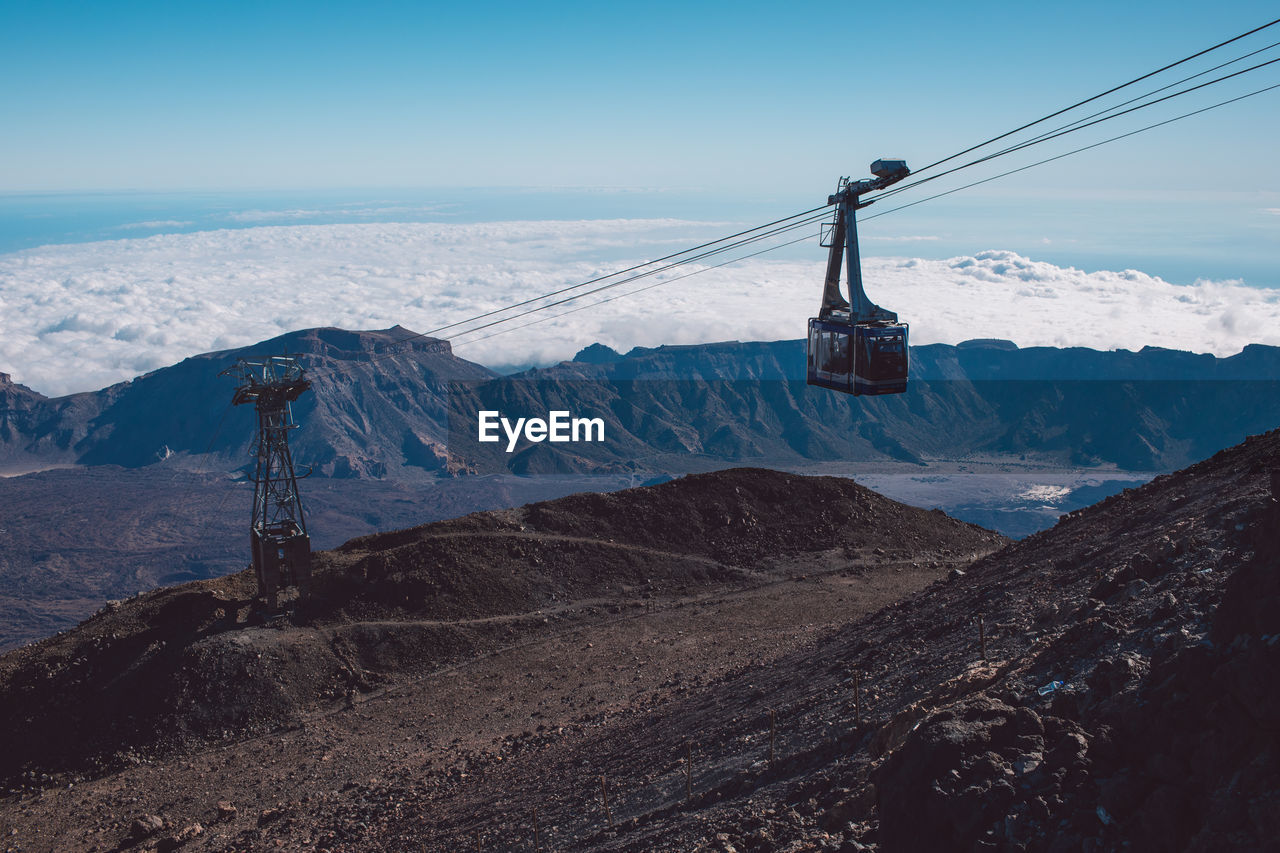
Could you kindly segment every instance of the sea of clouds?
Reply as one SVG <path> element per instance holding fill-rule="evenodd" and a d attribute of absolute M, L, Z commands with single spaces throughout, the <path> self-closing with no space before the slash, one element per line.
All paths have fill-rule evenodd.
<path fill-rule="evenodd" d="M 374 329 L 398 325 L 424 332 L 736 231 L 732 224 L 656 220 L 437 223 L 271 226 L 44 247 L 0 255 L 0 371 L 48 396 L 97 389 L 200 353 L 246 345 L 297 329 L 317 326 Z M 1137 349 L 1149 345 L 1231 356 L 1248 343 L 1280 344 L 1280 292 L 1229 281 L 1174 284 L 1134 270 L 1086 272 L 1029 259 L 1004 250 L 946 259 L 864 257 L 864 276 L 869 296 L 911 323 L 913 343 L 953 343 L 977 337 L 1006 338 L 1019 344 Z M 624 352 L 631 347 L 729 340 L 796 339 L 818 306 L 826 255 L 814 239 L 811 261 L 753 258 L 557 318 L 574 303 L 500 327 L 469 335 L 450 332 L 458 355 L 495 367 L 559 361 L 597 340 Z M 652 277 L 587 299 L 591 301 L 655 283 Z M 666 274 L 666 279 L 689 272 L 687 266 Z"/>

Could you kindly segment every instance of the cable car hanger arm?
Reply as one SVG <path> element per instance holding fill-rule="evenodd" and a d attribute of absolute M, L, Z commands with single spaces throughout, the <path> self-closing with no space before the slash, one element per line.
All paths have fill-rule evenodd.
<path fill-rule="evenodd" d="M 829 197 L 828 203 L 836 206 L 820 319 L 835 319 L 855 323 L 881 322 L 897 323 L 897 314 L 882 308 L 869 300 L 863 288 L 856 225 L 856 210 L 871 204 L 873 200 L 864 202 L 859 198 L 862 194 L 883 189 L 908 176 L 910 172 L 904 160 L 883 158 L 872 162 L 870 169 L 876 177 L 857 181 L 841 178 L 836 193 Z M 839 285 L 841 261 L 846 265 L 848 300 L 841 294 Z"/>

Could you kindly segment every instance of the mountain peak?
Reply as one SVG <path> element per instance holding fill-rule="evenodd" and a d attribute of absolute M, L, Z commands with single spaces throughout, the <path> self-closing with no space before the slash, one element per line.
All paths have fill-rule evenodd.
<path fill-rule="evenodd" d="M 611 363 L 623 358 L 619 352 L 603 344 L 596 342 L 582 349 L 573 357 L 572 362 L 576 363 L 597 364 Z"/>
<path fill-rule="evenodd" d="M 1019 348 L 1017 344 L 1010 340 L 991 338 L 982 338 L 963 341 L 956 345 L 957 349 L 993 349 L 1009 351 L 1018 350 Z"/>
<path fill-rule="evenodd" d="M 425 336 L 398 325 L 380 330 L 348 330 L 335 327 L 317 327 L 290 332 L 256 345 L 253 349 L 273 354 L 284 352 L 299 354 L 324 355 L 349 360 L 396 352 L 412 352 L 451 355 L 452 351 L 450 341 Z"/>
<path fill-rule="evenodd" d="M 11 374 L 0 371 L 0 391 L 10 400 L 19 398 L 40 401 L 48 399 L 43 395 L 13 380 Z"/>

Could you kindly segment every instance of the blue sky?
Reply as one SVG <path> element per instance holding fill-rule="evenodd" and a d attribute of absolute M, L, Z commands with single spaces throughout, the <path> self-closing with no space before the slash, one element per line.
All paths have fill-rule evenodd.
<path fill-rule="evenodd" d="M 924 162 L 1273 18 L 1274 3 L 1244 2 L 1184 5 L 1151 2 L 834 4 L 810 2 L 610 3 L 39 3 L 9 1 L 0 8 L 0 115 L 0 191 L 115 189 L 282 189 L 429 186 L 622 186 L 692 188 L 804 201 L 883 152 Z M 1118 146 L 1008 182 L 1009 188 L 1042 193 L 1132 194 L 1167 189 L 1213 173 L 1214 191 L 1273 191 L 1280 182 L 1271 149 L 1280 126 L 1280 92 L 1181 125 L 1139 144 Z M 1280 82 L 1280 71 L 1257 72 L 1262 82 Z"/>

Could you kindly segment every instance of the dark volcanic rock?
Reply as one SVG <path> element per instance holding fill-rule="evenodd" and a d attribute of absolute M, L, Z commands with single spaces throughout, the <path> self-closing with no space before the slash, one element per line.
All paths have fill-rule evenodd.
<path fill-rule="evenodd" d="M 881 819 L 881 840 L 890 848 L 901 849 L 945 848 L 962 850 L 987 834 L 994 822 L 1001 820 L 1017 794 L 1005 775 L 1012 777 L 1011 758 L 1000 754 L 999 750 L 1016 749 L 1019 734 L 1028 739 L 1023 747 L 1031 755 L 1042 755 L 1043 741 L 1035 730 L 1043 726 L 1024 725 L 1020 733 L 1014 709 L 984 697 L 976 697 L 929 717 L 903 746 L 894 751 L 876 779 Z"/>
<path fill-rule="evenodd" d="M 929 713 L 878 770 L 880 838 L 885 850 L 948 849 L 1109 850 L 1128 844 L 1135 849 L 1184 850 L 1271 849 L 1280 817 L 1280 759 L 1275 734 L 1280 728 L 1280 581 L 1280 508 L 1263 498 L 1262 476 L 1280 459 L 1280 433 L 1271 433 L 1174 476 L 1080 514 L 1010 550 L 1009 556 L 1043 553 L 1076 530 L 1094 530 L 1074 558 L 1056 558 L 1066 572 L 1094 571 L 1098 578 L 1068 624 L 1023 666 L 1024 678 L 1004 677 L 1001 697 L 980 693 Z M 1108 570 L 1104 536 L 1139 546 L 1118 569 Z M 1042 697 L 1034 687 L 1061 678 L 1066 685 Z M 1043 736 L 1017 722 L 1041 715 Z"/>
<path fill-rule="evenodd" d="M 1063 805 L 1089 779 L 1089 738 L 1075 723 L 1053 716 L 1042 717 L 1028 706 L 1013 706 L 979 692 L 928 716 L 887 760 L 876 775 L 881 840 L 886 850 L 946 849 L 951 850 L 985 849 L 989 845 L 1025 845 L 1035 840 L 1037 830 L 1071 814 Z"/>

